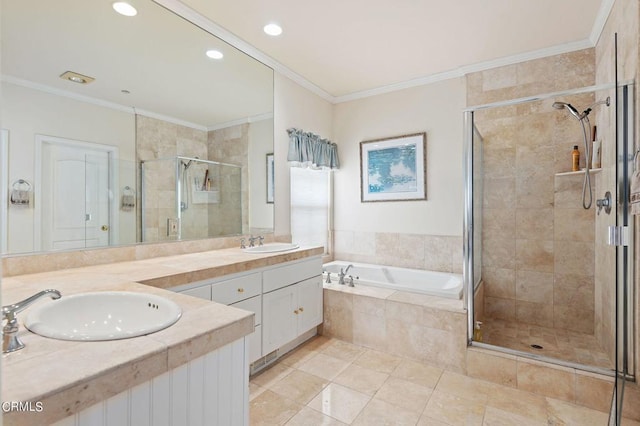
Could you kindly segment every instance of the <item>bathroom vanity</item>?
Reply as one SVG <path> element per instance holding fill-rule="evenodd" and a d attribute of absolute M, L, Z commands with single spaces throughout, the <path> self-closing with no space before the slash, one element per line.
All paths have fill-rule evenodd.
<path fill-rule="evenodd" d="M 128 291 L 159 295 L 175 302 L 183 309 L 182 317 L 171 327 L 149 335 L 127 339 L 97 342 L 83 342 L 48 339 L 32 333 L 24 328 L 23 322 L 31 307 L 19 314 L 20 337 L 26 345 L 23 350 L 3 355 L 2 376 L 2 401 L 23 403 L 20 408 L 3 413 L 4 425 L 58 424 L 63 425 L 181 424 L 248 424 L 248 384 L 250 363 L 264 365 L 278 356 L 279 349 L 314 334 L 316 326 L 322 322 L 321 248 L 302 248 L 288 252 L 252 254 L 233 248 L 17 276 L 2 279 L 2 301 L 6 304 L 21 300 L 46 288 L 55 288 L 65 295 L 97 291 Z M 33 306 L 52 302 L 43 299 Z"/>

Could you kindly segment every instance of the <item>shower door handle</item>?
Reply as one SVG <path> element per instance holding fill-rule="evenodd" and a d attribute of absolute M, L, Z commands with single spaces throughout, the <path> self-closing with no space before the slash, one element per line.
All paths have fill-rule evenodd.
<path fill-rule="evenodd" d="M 613 246 L 628 246 L 630 238 L 629 237 L 629 226 L 617 226 L 613 225 L 608 227 L 608 245 Z"/>

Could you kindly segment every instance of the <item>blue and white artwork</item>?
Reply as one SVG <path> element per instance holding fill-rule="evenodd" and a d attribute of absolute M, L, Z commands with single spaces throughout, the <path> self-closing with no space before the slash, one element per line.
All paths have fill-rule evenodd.
<path fill-rule="evenodd" d="M 369 193 L 378 193 L 415 192 L 417 187 L 416 174 L 416 144 L 408 144 L 404 146 L 368 151 L 368 187 Z"/>
<path fill-rule="evenodd" d="M 426 200 L 426 180 L 425 165 L 426 133 L 416 134 L 387 139 L 361 142 L 361 198 L 362 202 L 373 201 L 418 200 Z"/>

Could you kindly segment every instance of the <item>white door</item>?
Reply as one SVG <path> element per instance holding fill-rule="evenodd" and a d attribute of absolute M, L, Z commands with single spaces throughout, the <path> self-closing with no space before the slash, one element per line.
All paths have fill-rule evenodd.
<path fill-rule="evenodd" d="M 109 172 L 110 152 L 99 149 L 92 149 L 90 144 L 73 143 L 69 144 L 56 141 L 45 141 L 42 145 L 41 212 L 41 249 L 52 250 L 107 246 L 110 240 L 110 197 Z"/>

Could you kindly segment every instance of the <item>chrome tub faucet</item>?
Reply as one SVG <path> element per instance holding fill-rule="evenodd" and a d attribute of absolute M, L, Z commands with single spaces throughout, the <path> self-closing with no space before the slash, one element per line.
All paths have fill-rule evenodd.
<path fill-rule="evenodd" d="M 17 335 L 19 329 L 19 325 L 17 321 L 17 314 L 42 297 L 47 296 L 51 297 L 53 299 L 58 299 L 62 296 L 59 291 L 52 289 L 47 289 L 19 302 L 2 307 L 2 319 L 7 323 L 2 327 L 3 347 L 3 353 L 10 353 L 24 348 L 24 344 L 20 340 Z"/>
<path fill-rule="evenodd" d="M 353 267 L 353 264 L 349 264 L 346 269 L 347 270 L 343 270 L 343 268 L 340 269 L 339 278 L 339 280 L 338 284 L 344 285 L 345 283 L 344 279 L 347 274 L 349 270 L 349 269 Z"/>

